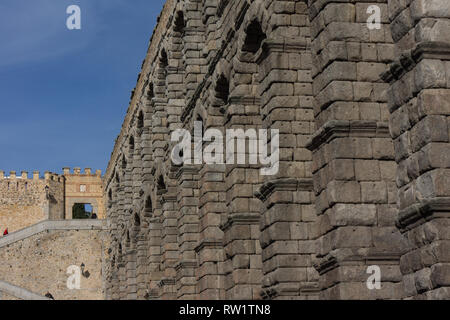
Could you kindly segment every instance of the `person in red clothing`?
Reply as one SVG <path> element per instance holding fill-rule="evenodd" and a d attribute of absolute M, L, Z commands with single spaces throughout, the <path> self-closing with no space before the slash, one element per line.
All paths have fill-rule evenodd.
<path fill-rule="evenodd" d="M 3 232 L 3 236 L 9 235 L 8 234 L 8 229 L 5 229 L 4 234 Z"/>

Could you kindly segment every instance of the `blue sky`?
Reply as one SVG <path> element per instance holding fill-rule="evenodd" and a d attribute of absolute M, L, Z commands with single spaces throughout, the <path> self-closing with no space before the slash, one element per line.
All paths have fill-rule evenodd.
<path fill-rule="evenodd" d="M 164 4 L 162 0 L 1 0 L 0 5 L 0 170 L 32 171 L 37 170 L 61 173 L 64 166 L 105 170 L 116 138 L 119 133 L 137 77 L 140 71 L 157 18 Z M 81 8 L 81 30 L 67 30 L 66 21 L 69 16 L 66 12 L 67 7 L 74 4 Z"/>

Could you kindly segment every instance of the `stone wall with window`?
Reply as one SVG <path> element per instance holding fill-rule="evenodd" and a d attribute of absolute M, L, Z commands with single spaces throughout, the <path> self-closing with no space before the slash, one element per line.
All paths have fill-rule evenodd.
<path fill-rule="evenodd" d="M 97 170 L 94 174 L 90 168 L 86 168 L 83 173 L 80 168 L 74 168 L 72 173 L 70 168 L 63 168 L 65 183 L 64 193 L 65 203 L 65 219 L 72 219 L 73 206 L 76 204 L 88 204 L 92 206 L 93 213 L 96 213 L 98 219 L 105 219 L 104 196 L 101 171 Z"/>
<path fill-rule="evenodd" d="M 56 174 L 47 172 L 41 177 L 39 171 L 34 171 L 31 178 L 25 170 L 19 176 L 14 170 L 8 174 L 0 170 L 0 230 L 2 235 L 5 229 L 10 233 L 20 230 L 45 220 L 59 220 L 72 219 L 72 210 L 75 203 L 92 205 L 93 211 L 99 220 L 105 218 L 103 185 L 101 171 L 97 170 L 94 174 L 88 167 L 83 173 L 80 168 L 75 168 L 72 173 L 69 168 L 64 168 L 63 174 Z"/>

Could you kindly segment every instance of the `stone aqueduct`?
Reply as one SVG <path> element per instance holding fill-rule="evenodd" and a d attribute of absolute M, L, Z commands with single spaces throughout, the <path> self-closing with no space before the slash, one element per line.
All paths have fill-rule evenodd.
<path fill-rule="evenodd" d="M 254 0 L 169 0 L 162 11 L 108 167 L 104 182 L 111 240 L 106 277 L 106 299 L 114 299 L 432 299 L 450 298 L 450 60 L 450 3 L 445 0 Z M 280 170 L 276 176 L 260 176 L 258 165 L 174 165 L 171 160 L 171 133 L 180 127 L 192 132 L 194 121 L 203 121 L 203 128 L 260 128 L 280 130 Z M 381 269 L 381 290 L 368 290 L 368 267 L 376 265 Z M 372 4 L 381 8 L 381 29 L 367 28 L 368 8 Z"/>

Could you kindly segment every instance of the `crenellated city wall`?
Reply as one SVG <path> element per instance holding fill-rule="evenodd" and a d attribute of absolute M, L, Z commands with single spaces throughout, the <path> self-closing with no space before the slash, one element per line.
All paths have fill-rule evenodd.
<path fill-rule="evenodd" d="M 30 178 L 27 171 L 22 171 L 20 176 L 14 171 L 10 171 L 9 175 L 5 175 L 4 171 L 0 171 L 0 230 L 2 234 L 6 228 L 9 232 L 13 232 L 47 219 L 57 220 L 63 218 L 64 206 L 64 176 L 48 172 L 45 172 L 43 178 L 38 171 L 34 171 Z"/>
<path fill-rule="evenodd" d="M 22 171 L 20 177 L 14 170 L 7 175 L 0 170 L 0 281 L 5 281 L 8 290 L 0 293 L 0 299 L 26 299 L 26 295 L 20 295 L 21 290 L 27 290 L 42 296 L 49 292 L 58 300 L 102 299 L 104 295 L 104 287 L 102 267 L 106 264 L 102 262 L 107 246 L 104 231 L 105 226 L 103 198 L 102 175 L 100 170 L 93 172 L 88 168 L 83 171 L 79 168 L 63 168 L 63 175 L 46 172 L 42 176 L 35 170 L 30 178 L 26 171 Z M 66 284 L 68 277 L 67 270 L 69 266 L 81 267 L 83 264 L 86 269 L 81 281 L 81 288 L 75 290 L 69 289 Z M 97 216 L 96 220 L 91 219 L 77 220 L 72 219 L 72 209 L 75 203 L 91 204 Z M 9 234 L 2 236 L 7 227 Z M 10 295 L 18 290 L 17 296 Z"/>

